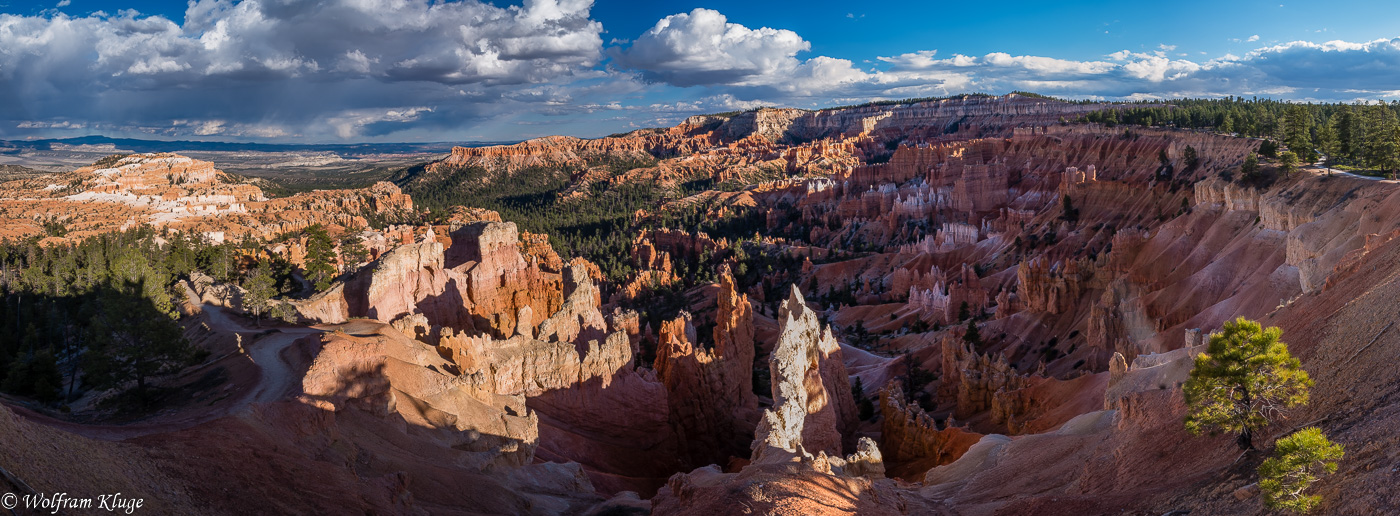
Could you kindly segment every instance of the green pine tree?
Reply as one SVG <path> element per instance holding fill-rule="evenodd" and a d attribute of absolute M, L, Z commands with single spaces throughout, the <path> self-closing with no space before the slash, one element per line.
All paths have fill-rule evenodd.
<path fill-rule="evenodd" d="M 289 303 L 284 302 L 273 305 L 269 311 L 269 315 L 273 317 L 288 323 L 293 324 L 297 323 L 299 318 L 297 310 Z"/>
<path fill-rule="evenodd" d="M 344 259 L 344 268 L 343 272 L 347 273 L 352 272 L 362 263 L 366 261 L 369 256 L 369 250 L 365 247 L 363 237 L 358 234 L 352 234 L 342 238 L 340 246 L 341 255 Z"/>
<path fill-rule="evenodd" d="M 1298 104 L 1291 104 L 1286 113 L 1284 125 L 1284 142 L 1292 152 L 1301 157 L 1311 155 L 1311 142 L 1310 129 L 1312 125 L 1312 115 L 1304 105 Z"/>
<path fill-rule="evenodd" d="M 1257 177 L 1259 173 L 1259 164 L 1257 156 L 1255 154 L 1251 153 L 1245 160 L 1243 165 L 1241 167 L 1242 176 L 1247 180 L 1251 180 Z"/>
<path fill-rule="evenodd" d="M 981 342 L 980 333 L 976 324 L 975 320 L 968 320 L 966 330 L 963 336 L 963 340 L 974 347 L 980 346 Z"/>
<path fill-rule="evenodd" d="M 59 399 L 62 377 L 53 353 L 46 349 L 20 357 L 11 364 L 0 388 L 9 393 L 30 397 L 43 402 L 52 402 Z"/>
<path fill-rule="evenodd" d="M 1272 509 L 1284 509 L 1306 514 L 1321 501 L 1321 496 L 1303 494 L 1323 474 L 1335 473 L 1338 468 L 1337 462 L 1345 455 L 1344 447 L 1329 440 L 1321 430 L 1315 427 L 1308 427 L 1276 441 L 1274 456 L 1261 464 L 1258 469 L 1260 487 L 1265 505 Z"/>
<path fill-rule="evenodd" d="M 1197 150 L 1192 146 L 1188 145 L 1184 148 L 1183 155 L 1183 163 L 1187 169 L 1194 167 L 1198 164 L 1199 159 Z"/>
<path fill-rule="evenodd" d="M 1284 151 L 1279 154 L 1280 168 L 1285 176 L 1289 176 L 1298 170 L 1299 158 L 1292 150 Z"/>
<path fill-rule="evenodd" d="M 277 294 L 275 279 L 272 275 L 271 268 L 264 264 L 260 264 L 250 271 L 244 283 L 245 294 L 243 300 L 243 304 L 246 309 L 253 313 L 256 325 L 260 325 L 260 316 L 267 311 L 268 302 Z"/>
<path fill-rule="evenodd" d="M 1237 445 L 1244 450 L 1253 449 L 1253 435 L 1268 425 L 1270 416 L 1282 409 L 1306 403 L 1312 381 L 1301 367 L 1299 360 L 1289 353 L 1286 344 L 1280 341 L 1282 332 L 1278 327 L 1262 328 L 1259 323 L 1241 317 L 1225 324 L 1220 333 L 1212 335 L 1206 352 L 1197 356 L 1184 390 L 1188 411 L 1185 421 L 1186 428 L 1195 435 L 1205 430 L 1214 433 L 1220 431 L 1237 434 Z"/>
<path fill-rule="evenodd" d="M 126 283 L 100 294 L 99 308 L 91 329 L 91 347 L 85 355 L 86 381 L 98 389 L 121 388 L 131 382 L 135 382 L 135 392 L 139 398 L 145 400 L 151 379 L 177 372 L 202 360 L 209 352 L 196 347 L 184 338 L 180 327 L 171 316 L 140 296 L 141 288 L 139 284 Z"/>
<path fill-rule="evenodd" d="M 323 290 L 329 287 L 336 276 L 335 255 L 335 247 L 334 243 L 320 223 L 307 228 L 305 234 L 307 238 L 304 268 L 306 279 L 312 282 L 316 290 Z"/>

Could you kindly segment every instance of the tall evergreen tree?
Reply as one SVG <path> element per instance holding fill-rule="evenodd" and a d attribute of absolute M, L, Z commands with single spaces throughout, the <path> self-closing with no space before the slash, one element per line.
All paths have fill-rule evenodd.
<path fill-rule="evenodd" d="M 1284 144 L 1301 159 L 1307 159 L 1313 153 L 1311 136 L 1312 116 L 1308 109 L 1300 104 L 1294 104 L 1289 107 L 1285 116 L 1284 131 Z"/>
<path fill-rule="evenodd" d="M 345 236 L 340 243 L 340 254 L 342 258 L 343 266 L 342 273 L 351 273 L 362 263 L 366 261 L 369 255 L 369 251 L 364 244 L 364 238 L 358 233 Z"/>
<path fill-rule="evenodd" d="M 1259 174 L 1259 164 L 1257 156 L 1251 152 L 1246 158 L 1241 168 L 1242 176 L 1246 179 L 1254 179 Z"/>
<path fill-rule="evenodd" d="M 1332 125 L 1336 134 L 1336 145 L 1335 152 L 1337 157 L 1344 160 L 1355 160 L 1359 157 L 1358 147 L 1357 124 L 1358 120 L 1352 106 L 1343 106 L 1333 118 Z"/>
<path fill-rule="evenodd" d="M 1193 433 L 1222 431 L 1237 434 L 1237 445 L 1243 450 L 1253 449 L 1253 436 L 1269 422 L 1281 409 L 1306 403 L 1312 381 L 1280 339 L 1282 332 L 1278 327 L 1263 328 L 1259 323 L 1241 317 L 1225 324 L 1220 333 L 1212 335 L 1206 352 L 1197 356 L 1184 390 L 1188 411 L 1185 423 L 1187 429 Z"/>
<path fill-rule="evenodd" d="M 118 285 L 99 294 L 101 305 L 91 329 L 91 346 L 86 359 L 87 369 L 86 380 L 96 388 L 120 388 L 133 381 L 137 395 L 145 400 L 151 379 L 176 372 L 203 359 L 209 353 L 190 344 L 184 337 L 179 326 L 172 323 L 171 316 L 157 308 L 155 304 L 145 301 L 141 295 L 143 288 L 140 284 L 127 283 Z"/>
<path fill-rule="evenodd" d="M 1365 107 L 1365 116 L 1364 157 L 1367 166 L 1385 171 L 1393 171 L 1397 152 L 1396 143 L 1394 135 L 1398 124 L 1396 113 L 1383 104 Z"/>
<path fill-rule="evenodd" d="M 975 319 L 969 319 L 962 339 L 974 347 L 981 345 L 981 337 Z"/>
<path fill-rule="evenodd" d="M 311 281 L 317 290 L 323 290 L 329 287 L 336 275 L 336 259 L 334 242 L 320 223 L 306 228 L 305 233 L 307 239 L 304 269 L 307 281 Z"/>
<path fill-rule="evenodd" d="M 243 303 L 245 308 L 252 312 L 255 318 L 255 324 L 260 325 L 260 316 L 267 311 L 268 303 L 277 293 L 275 286 L 276 282 L 272 275 L 271 267 L 265 264 L 260 264 L 250 271 L 243 285 L 245 292 Z"/>
<path fill-rule="evenodd" d="M 0 388 L 7 392 L 23 396 L 28 396 L 43 402 L 51 402 L 59 399 L 62 380 L 55 357 L 49 349 L 45 348 L 20 357 L 11 364 Z"/>
<path fill-rule="evenodd" d="M 1287 176 L 1291 175 L 1298 170 L 1299 162 L 1299 157 L 1291 150 L 1285 151 L 1279 153 L 1280 167 L 1284 175 Z"/>

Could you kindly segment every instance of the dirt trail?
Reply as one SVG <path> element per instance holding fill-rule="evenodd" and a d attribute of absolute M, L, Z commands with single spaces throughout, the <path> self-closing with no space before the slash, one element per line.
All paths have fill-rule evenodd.
<path fill-rule="evenodd" d="M 324 330 L 306 327 L 297 328 L 280 328 L 274 333 L 257 338 L 246 346 L 248 355 L 253 363 L 259 367 L 260 377 L 258 384 L 238 403 L 228 408 L 227 413 L 236 413 L 252 402 L 265 403 L 279 400 L 290 388 L 294 380 L 292 370 L 281 357 L 281 353 L 297 339 L 309 334 L 320 333 Z M 217 331 L 244 333 L 253 332 L 260 333 L 267 330 L 263 328 L 249 328 L 229 317 L 222 307 L 203 303 L 201 310 L 207 314 L 210 327 Z M 186 286 L 187 295 L 193 300 L 197 300 L 198 296 Z"/>
<path fill-rule="evenodd" d="M 240 409 L 253 402 L 268 403 L 281 399 L 292 386 L 296 379 L 292 370 L 282 358 L 281 353 L 297 339 L 310 334 L 322 332 L 320 330 L 307 328 L 290 330 L 285 329 L 257 340 L 249 351 L 249 357 L 259 368 L 261 373 L 258 386 L 235 408 Z"/>
<path fill-rule="evenodd" d="M 204 411 L 186 409 L 180 413 L 159 413 L 146 420 L 128 424 L 112 425 L 90 425 L 61 420 L 37 413 L 20 406 L 11 406 L 11 409 L 35 421 L 69 432 L 100 440 L 119 441 L 160 433 L 182 430 L 246 410 L 253 403 L 268 403 L 280 400 L 292 387 L 297 379 L 281 355 L 297 338 L 326 331 L 315 327 L 278 328 L 273 332 L 244 343 L 248 358 L 260 369 L 258 383 L 244 393 L 241 399 L 232 404 Z M 264 332 L 267 328 L 249 328 L 230 318 L 220 306 L 204 304 L 200 307 L 208 317 L 209 327 L 215 331 L 248 335 Z"/>
<path fill-rule="evenodd" d="M 1320 160 L 1316 163 L 1303 166 L 1302 170 L 1310 171 L 1325 175 L 1341 175 L 1359 179 L 1374 181 L 1380 181 L 1387 180 L 1386 178 L 1374 176 L 1357 174 L 1339 169 L 1332 168 L 1326 165 L 1328 157 L 1322 154 Z"/>

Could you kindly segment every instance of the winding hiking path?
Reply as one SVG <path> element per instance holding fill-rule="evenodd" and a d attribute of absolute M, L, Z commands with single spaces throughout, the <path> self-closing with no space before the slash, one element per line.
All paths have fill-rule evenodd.
<path fill-rule="evenodd" d="M 56 419 L 21 406 L 9 405 L 11 409 L 34 421 L 69 432 L 100 440 L 119 441 L 160 433 L 183 430 L 223 417 L 244 411 L 253 403 L 268 403 L 277 401 L 286 396 L 298 379 L 292 369 L 282 358 L 282 352 L 303 336 L 325 332 L 320 329 L 307 327 L 277 329 L 245 344 L 247 355 L 260 371 L 257 383 L 243 393 L 237 402 L 202 412 L 189 407 L 174 413 L 159 413 L 145 420 L 127 424 L 84 424 Z M 207 322 L 212 331 L 246 334 L 268 331 L 262 328 L 249 328 L 230 318 L 223 308 L 212 304 L 202 304 L 201 309 L 207 316 Z M 197 302 L 198 296 L 191 296 L 192 300 Z M 206 367 L 217 361 L 199 367 Z"/>
<path fill-rule="evenodd" d="M 256 341 L 248 354 L 250 358 L 260 369 L 260 379 L 258 384 L 239 405 L 240 409 L 251 403 L 267 403 L 277 401 L 286 395 L 297 379 L 292 370 L 280 354 L 298 338 L 322 331 L 309 329 L 282 330 L 278 333 L 266 336 Z"/>
<path fill-rule="evenodd" d="M 1319 154 L 1320 158 L 1317 162 L 1303 167 L 1304 170 L 1318 172 L 1325 175 L 1341 175 L 1359 179 L 1374 181 L 1383 181 L 1388 179 L 1382 177 L 1357 174 L 1338 169 L 1332 168 L 1326 164 L 1329 158 L 1324 154 Z"/>

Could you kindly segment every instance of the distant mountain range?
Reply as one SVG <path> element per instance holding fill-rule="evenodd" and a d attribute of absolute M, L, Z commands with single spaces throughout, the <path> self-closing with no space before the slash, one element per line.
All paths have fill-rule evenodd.
<path fill-rule="evenodd" d="M 259 152 L 333 152 L 343 155 L 369 154 L 430 153 L 449 153 L 454 146 L 475 147 L 515 143 L 515 141 L 499 142 L 453 142 L 395 143 L 317 144 L 282 144 L 215 142 L 180 140 L 172 141 L 119 138 L 93 135 L 73 138 L 22 140 L 0 140 L 0 154 L 15 154 L 26 151 L 63 150 L 63 146 L 102 145 L 112 145 L 119 149 L 137 152 L 172 152 L 185 151 L 230 152 L 248 151 Z"/>

